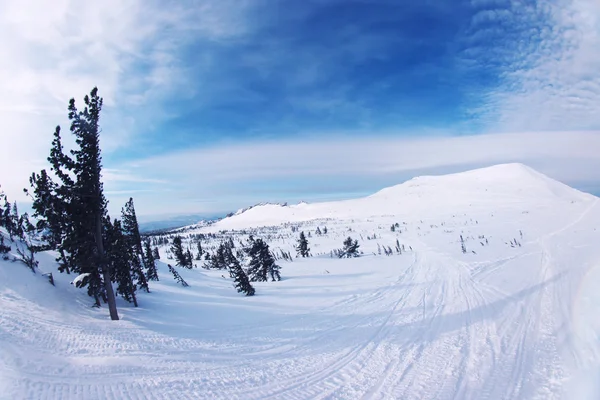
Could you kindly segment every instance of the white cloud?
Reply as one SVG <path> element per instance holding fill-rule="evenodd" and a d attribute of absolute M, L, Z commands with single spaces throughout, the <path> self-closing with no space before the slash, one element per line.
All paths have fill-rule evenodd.
<path fill-rule="evenodd" d="M 571 0 L 563 2 L 539 2 L 534 6 L 518 0 L 512 0 L 496 9 L 480 11 L 473 19 L 473 24 L 495 20 L 504 21 L 503 30 L 506 35 L 518 33 L 507 38 L 500 47 L 511 51 L 498 51 L 492 63 L 501 63 L 500 85 L 488 93 L 482 106 L 472 111 L 484 121 L 488 129 L 499 132 L 522 130 L 528 131 L 547 130 L 600 129 L 600 43 L 600 6 L 596 0 Z M 503 39 L 496 32 L 494 40 Z M 474 31 L 473 38 L 482 33 Z"/>
<path fill-rule="evenodd" d="M 52 139 L 52 132 L 58 123 L 67 129 L 66 108 L 70 97 L 80 99 L 96 85 L 105 101 L 102 144 L 105 153 L 128 145 L 132 136 L 156 119 L 166 116 L 158 111 L 161 99 L 169 93 L 185 86 L 185 70 L 178 55 L 186 40 L 201 37 L 211 40 L 223 40 L 243 32 L 246 26 L 243 16 L 244 3 L 237 3 L 233 8 L 231 1 L 216 2 L 205 0 L 167 5 L 162 2 L 135 0 L 80 1 L 60 0 L 49 2 L 41 0 L 5 0 L 0 3 L 0 129 L 0 184 L 14 198 L 18 198 L 29 174 L 44 165 Z M 138 118 L 132 110 L 136 107 L 144 110 L 144 118 Z"/>
<path fill-rule="evenodd" d="M 237 144 L 219 147 L 192 149 L 136 161 L 119 167 L 120 171 L 141 180 L 149 178 L 170 183 L 144 186 L 151 192 L 141 193 L 136 199 L 136 205 L 142 214 L 173 212 L 208 212 L 232 210 L 257 201 L 281 201 L 332 196 L 341 191 L 365 193 L 387 185 L 397 184 L 413 176 L 425 173 L 441 173 L 506 162 L 522 162 L 567 183 L 582 187 L 600 182 L 600 158 L 596 150 L 600 147 L 600 131 L 584 132 L 548 132 L 503 134 L 417 139 L 363 135 L 359 137 L 334 137 L 323 135 L 309 139 Z M 277 193 L 269 192 L 272 185 L 278 185 Z M 291 193 L 287 199 L 284 193 L 287 189 Z M 116 200 L 119 205 L 125 198 Z M 167 190 L 169 195 L 161 196 Z"/>

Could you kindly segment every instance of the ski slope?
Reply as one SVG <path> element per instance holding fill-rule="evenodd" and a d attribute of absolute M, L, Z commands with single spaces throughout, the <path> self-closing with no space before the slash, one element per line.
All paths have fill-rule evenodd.
<path fill-rule="evenodd" d="M 92 309 L 85 293 L 69 284 L 73 277 L 55 274 L 56 288 L 18 263 L 0 261 L 0 399 L 529 399 L 596 399 L 600 397 L 600 212 L 598 198 L 577 191 L 516 163 L 440 177 L 420 177 L 359 200 L 290 206 L 266 205 L 255 207 L 207 227 L 194 228 L 187 233 L 218 232 L 244 240 L 251 228 L 269 240 L 272 251 L 291 250 L 298 235 L 290 227 L 314 233 L 308 240 L 314 257 L 281 262 L 283 281 L 256 284 L 257 296 L 247 298 L 236 293 L 222 271 L 178 270 L 191 287 L 177 286 L 163 263 L 159 264 L 160 281 L 151 286 L 152 293 L 139 295 L 139 309 L 119 301 L 121 321 L 109 322 L 106 309 Z M 359 240 L 363 256 L 353 259 L 335 259 L 328 256 L 349 235 Z M 393 246 L 396 240 L 405 247 L 401 255 L 379 256 L 377 246 Z M 52 254 L 41 254 L 40 271 L 55 270 Z M 315 227 L 328 226 L 328 235 L 314 235 Z M 461 252 L 460 235 L 465 239 L 466 253 Z M 400 228 L 392 232 L 389 227 L 397 222 Z"/>

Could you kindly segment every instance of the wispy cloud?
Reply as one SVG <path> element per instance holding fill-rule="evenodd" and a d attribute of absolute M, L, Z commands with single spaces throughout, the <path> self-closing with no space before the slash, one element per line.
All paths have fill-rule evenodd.
<path fill-rule="evenodd" d="M 496 72 L 497 84 L 475 95 L 480 98 L 479 106 L 470 110 L 475 116 L 483 121 L 487 130 L 502 132 L 520 130 L 530 131 L 576 129 L 598 129 L 600 125 L 600 54 L 600 7 L 598 2 L 591 0 L 573 0 L 560 2 L 486 1 L 477 0 L 472 3 L 481 10 L 472 17 L 472 34 L 466 37 L 469 46 L 464 53 L 467 59 L 473 59 Z M 480 47 L 476 43 L 486 43 Z"/>
<path fill-rule="evenodd" d="M 243 32 L 247 24 L 243 19 L 244 1 L 234 7 L 230 1 L 213 2 L 209 1 L 181 2 L 166 5 L 162 2 L 133 0 L 110 0 L 99 2 L 19 0 L 10 0 L 0 3 L 0 80 L 0 130 L 3 139 L 0 148 L 0 181 L 7 192 L 18 193 L 27 182 L 27 176 L 44 164 L 52 137 L 52 131 L 57 124 L 66 125 L 66 108 L 69 98 L 81 99 L 93 86 L 98 86 L 105 101 L 102 141 L 105 156 L 113 151 L 128 147 L 137 135 L 170 116 L 161 110 L 161 103 L 174 93 L 185 94 L 187 87 L 187 72 L 180 53 L 190 39 L 225 40 Z"/>

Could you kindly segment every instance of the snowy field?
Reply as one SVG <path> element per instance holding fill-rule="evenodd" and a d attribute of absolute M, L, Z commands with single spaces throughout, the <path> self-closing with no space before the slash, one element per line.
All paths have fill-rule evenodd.
<path fill-rule="evenodd" d="M 299 231 L 310 232 L 311 259 L 277 260 L 282 267 L 282 282 L 255 283 L 255 297 L 238 295 L 225 271 L 177 269 L 191 287 L 177 285 L 166 267 L 166 247 L 161 248 L 160 282 L 151 282 L 151 294 L 139 293 L 139 309 L 119 300 L 121 321 L 109 321 L 107 308 L 93 309 L 85 291 L 68 284 L 74 277 L 56 273 L 52 254 L 39 254 L 41 272 L 54 272 L 56 287 L 18 263 L 0 261 L 0 399 L 599 399 L 600 391 L 600 205 L 596 197 L 578 192 L 521 165 L 511 164 L 447 176 L 418 178 L 362 199 L 333 203 L 259 206 L 206 227 L 185 230 L 182 235 L 213 232 L 245 241 L 250 230 L 267 240 L 273 252 L 292 251 Z M 358 240 L 364 255 L 353 259 L 330 258 L 330 253 L 348 236 Z M 403 254 L 379 255 L 378 245 L 394 248 L 397 240 L 404 248 Z M 328 234 L 316 235 L 315 230 L 327 226 Z M 209 249 L 216 247 L 217 239 L 204 245 Z M 467 252 L 461 250 L 462 234 Z"/>

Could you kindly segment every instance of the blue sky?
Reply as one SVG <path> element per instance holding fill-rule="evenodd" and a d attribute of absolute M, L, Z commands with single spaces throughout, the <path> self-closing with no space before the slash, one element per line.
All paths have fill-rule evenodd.
<path fill-rule="evenodd" d="M 54 125 L 65 123 L 67 101 L 71 96 L 80 99 L 96 84 L 105 98 L 102 140 L 107 194 L 115 211 L 132 194 L 140 214 L 219 214 L 261 201 L 314 201 L 361 196 L 423 173 L 445 173 L 502 162 L 520 161 L 584 190 L 600 193 L 600 160 L 592 148 L 600 143 L 600 6 L 593 0 L 444 0 L 430 1 L 386 0 L 241 0 L 160 2 L 129 0 L 87 4 L 63 0 L 52 3 L 10 0 L 0 5 L 0 34 L 14 40 L 0 44 L 0 81 L 6 89 L 0 97 L 1 136 L 12 145 L 0 156 L 0 184 L 16 198 L 31 172 L 44 167 Z"/>

